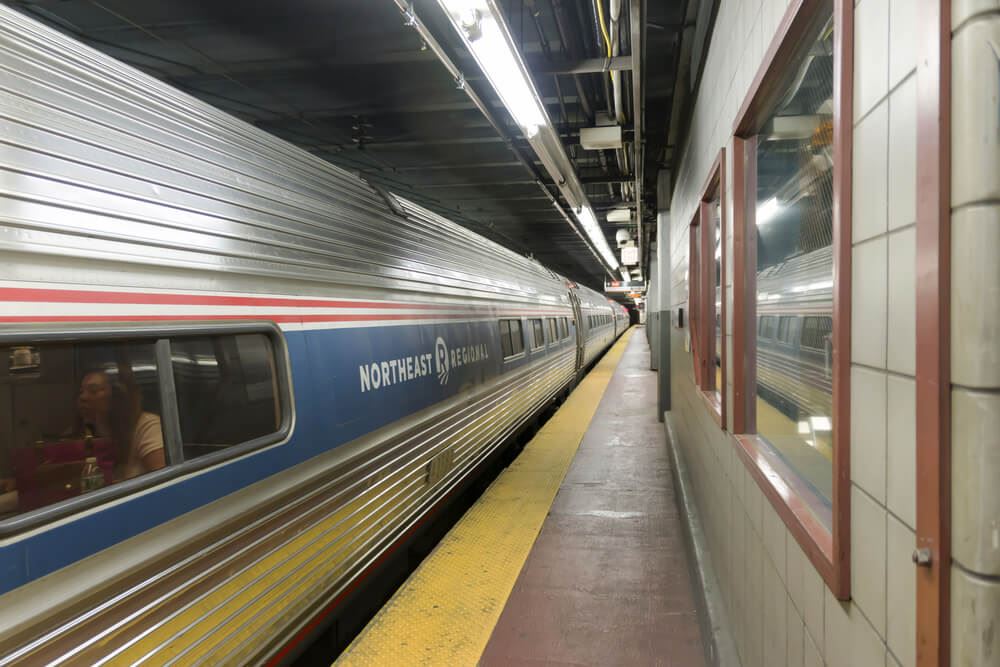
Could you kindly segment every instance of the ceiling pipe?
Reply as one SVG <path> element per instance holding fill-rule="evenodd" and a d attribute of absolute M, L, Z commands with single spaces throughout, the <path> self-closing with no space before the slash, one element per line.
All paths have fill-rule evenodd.
<path fill-rule="evenodd" d="M 423 22 L 415 13 L 409 0 L 394 0 L 407 25 L 415 29 L 427 46 L 436 56 L 497 133 L 518 160 L 535 178 L 538 186 L 596 259 L 600 267 L 612 278 L 616 276 L 614 269 L 606 264 L 600 253 L 572 217 L 567 214 L 542 180 L 532 161 L 517 148 L 503 126 L 493 115 L 491 110 L 467 82 L 462 72 Z M 553 141 L 559 146 L 558 154 L 569 167 L 564 173 L 569 175 L 564 177 L 557 169 L 544 165 L 569 203 L 573 207 L 588 205 L 583 189 L 563 150 L 561 141 L 548 122 L 530 142 L 534 148 L 538 139 L 540 146 Z M 539 154 L 544 164 L 546 160 Z M 571 178 L 572 182 L 565 179 Z"/>
<path fill-rule="evenodd" d="M 618 56 L 620 49 L 620 43 L 618 37 L 621 9 L 621 0 L 610 0 L 610 21 L 609 32 L 611 36 L 611 58 Z M 620 124 L 624 123 L 624 119 L 621 82 L 621 72 L 612 70 L 611 75 L 613 94 L 614 109 L 616 121 Z"/>
<path fill-rule="evenodd" d="M 564 22 L 564 11 L 560 0 L 552 0 L 553 14 L 563 51 L 568 55 L 572 55 L 572 50 L 568 41 L 568 34 Z M 581 108 L 589 120 L 593 121 L 594 113 L 579 75 L 574 73 L 573 78 Z"/>
<path fill-rule="evenodd" d="M 645 14 L 645 0 L 630 0 L 629 8 L 630 38 L 630 48 L 632 55 L 633 65 L 631 77 L 632 81 L 634 128 L 633 172 L 635 176 L 634 199 L 637 204 L 636 220 L 637 228 L 637 248 L 640 261 L 639 267 L 645 276 L 643 233 L 643 200 L 644 156 L 645 148 L 642 136 L 642 126 L 645 110 L 642 83 L 643 66 L 645 46 L 642 34 L 643 19 Z"/>

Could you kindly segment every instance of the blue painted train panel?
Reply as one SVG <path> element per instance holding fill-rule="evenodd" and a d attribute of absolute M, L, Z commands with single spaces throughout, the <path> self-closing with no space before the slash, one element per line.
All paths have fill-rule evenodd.
<path fill-rule="evenodd" d="M 571 345 L 571 339 L 505 363 L 501 357 L 496 320 L 471 322 L 286 332 L 296 406 L 296 426 L 288 442 L 162 487 L 49 528 L 0 548 L 0 594 L 22 585 L 329 450 L 432 405 L 472 389 L 504 372 Z"/>

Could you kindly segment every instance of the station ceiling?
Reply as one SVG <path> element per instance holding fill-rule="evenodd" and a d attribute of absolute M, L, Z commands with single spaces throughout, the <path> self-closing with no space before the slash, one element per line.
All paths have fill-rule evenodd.
<path fill-rule="evenodd" d="M 394 0 L 304 0 L 229 2 L 194 0 L 17 0 L 8 4 L 104 52 L 290 142 L 433 209 L 521 253 L 533 255 L 555 271 L 598 289 L 609 274 L 551 201 L 561 196 L 434 0 L 416 0 L 410 6 L 462 70 L 468 84 L 490 107 L 511 141 L 500 136 L 406 20 Z M 498 0 L 515 40 L 612 248 L 618 226 L 605 222 L 606 210 L 628 204 L 635 165 L 613 151 L 582 150 L 579 130 L 594 125 L 596 113 L 609 111 L 612 102 L 595 0 Z M 646 232 L 653 230 L 657 171 L 670 162 L 687 104 L 676 104 L 683 96 L 698 0 L 622 0 L 621 55 L 631 55 L 630 4 L 643 5 L 641 81 Z M 634 70 L 624 73 L 626 151 L 631 150 L 635 120 L 632 87 Z M 518 153 L 529 157 L 527 166 L 516 158 Z M 601 0 L 607 21 L 608 0 Z"/>

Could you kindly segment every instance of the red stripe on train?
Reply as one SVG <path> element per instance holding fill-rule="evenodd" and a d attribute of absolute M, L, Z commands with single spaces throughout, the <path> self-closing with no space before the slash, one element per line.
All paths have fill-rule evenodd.
<path fill-rule="evenodd" d="M 373 308 L 400 309 L 446 309 L 451 307 L 445 304 L 425 304 L 389 303 L 306 298 L 300 299 L 276 297 L 232 296 L 170 293 L 118 292 L 94 290 L 77 290 L 34 288 L 0 288 L 0 301 L 68 303 L 104 303 L 127 304 L 185 305 L 300 307 Z"/>
<path fill-rule="evenodd" d="M 257 321 L 263 320 L 282 323 L 379 321 L 459 319 L 468 319 L 475 316 L 468 314 L 431 314 L 307 314 L 255 315 L 251 314 L 215 315 L 69 315 L 0 316 L 0 323 L 88 322 L 124 322 L 177 321 L 234 320 Z"/>

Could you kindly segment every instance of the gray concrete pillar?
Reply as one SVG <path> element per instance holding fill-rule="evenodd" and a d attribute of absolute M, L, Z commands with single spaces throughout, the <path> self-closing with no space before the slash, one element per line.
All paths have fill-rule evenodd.
<path fill-rule="evenodd" d="M 657 180 L 657 199 L 659 206 L 657 217 L 657 233 L 656 246 L 658 250 L 655 259 L 650 261 L 655 267 L 657 279 L 656 302 L 646 306 L 654 309 L 657 324 L 656 341 L 656 351 L 658 376 L 657 389 L 658 417 L 662 421 L 665 412 L 671 409 L 670 383 L 671 379 L 671 347 L 670 343 L 672 330 L 671 313 L 671 252 L 670 233 L 671 217 L 668 208 L 670 200 L 670 171 L 660 170 Z"/>

